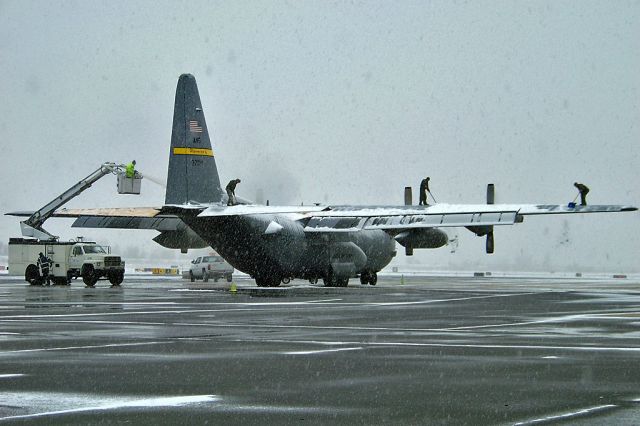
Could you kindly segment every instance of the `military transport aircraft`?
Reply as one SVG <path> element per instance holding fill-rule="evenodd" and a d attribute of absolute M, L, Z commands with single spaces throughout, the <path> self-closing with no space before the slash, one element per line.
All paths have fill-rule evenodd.
<path fill-rule="evenodd" d="M 252 204 L 244 200 L 233 206 L 227 206 L 227 196 L 221 186 L 195 78 L 185 73 L 179 77 L 176 93 L 165 205 L 160 208 L 74 209 L 60 209 L 54 216 L 76 218 L 73 227 L 97 228 L 154 229 L 161 233 L 153 240 L 165 247 L 181 249 L 212 247 L 237 269 L 251 275 L 259 286 L 277 286 L 294 278 L 309 279 L 313 284 L 321 277 L 325 286 L 346 286 L 350 278 L 359 277 L 362 284 L 376 285 L 378 272 L 389 263 L 396 253 L 396 242 L 404 246 L 409 255 L 413 249 L 436 248 L 446 245 L 448 238 L 442 228 L 465 227 L 479 236 L 487 236 L 487 253 L 494 251 L 493 226 L 520 224 L 525 216 L 532 215 L 635 211 L 637 207 L 616 205 L 569 206 L 565 205 L 493 204 L 493 191 L 489 190 L 486 205 L 438 204 L 427 206 L 402 205 L 394 206 L 318 206 L 269 206 Z"/>

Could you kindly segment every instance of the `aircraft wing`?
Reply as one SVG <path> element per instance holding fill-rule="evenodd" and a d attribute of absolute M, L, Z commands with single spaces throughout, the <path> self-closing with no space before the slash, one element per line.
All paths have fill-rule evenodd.
<path fill-rule="evenodd" d="M 448 204 L 440 203 L 429 206 L 324 206 L 272 206 L 250 205 L 222 206 L 218 205 L 210 206 L 197 215 L 201 217 L 215 217 L 272 214 L 294 214 L 305 226 L 304 231 L 310 233 L 319 233 L 354 232 L 365 229 L 380 229 L 393 233 L 416 228 L 459 227 L 471 227 L 505 225 L 512 225 L 523 221 L 524 216 L 531 215 L 564 214 L 605 213 L 632 211 L 638 210 L 635 206 L 615 205 L 593 205 L 569 207 L 568 205 L 542 204 Z"/>
<path fill-rule="evenodd" d="M 305 232 L 352 232 L 364 229 L 380 229 L 393 233 L 415 228 L 470 227 L 505 225 L 512 225 L 523 221 L 525 215 L 611 213 L 638 210 L 635 206 L 612 205 L 594 205 L 569 207 L 568 205 L 530 204 L 482 204 L 472 205 L 439 203 L 431 206 L 340 206 L 330 207 L 320 211 L 307 213 Z"/>
<path fill-rule="evenodd" d="M 180 218 L 174 215 L 163 213 L 161 208 L 151 207 L 132 207 L 130 208 L 98 208 L 76 209 L 60 209 L 53 214 L 53 217 L 72 218 L 76 218 L 71 227 L 94 228 L 131 229 L 155 229 L 159 231 L 176 231 L 182 222 Z M 24 211 L 8 213 L 6 215 L 29 217 L 34 212 Z"/>

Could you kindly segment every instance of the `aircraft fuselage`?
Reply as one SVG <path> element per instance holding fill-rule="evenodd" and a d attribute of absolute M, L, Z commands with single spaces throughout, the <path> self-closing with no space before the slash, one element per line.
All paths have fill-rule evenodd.
<path fill-rule="evenodd" d="M 208 218 L 187 218 L 183 219 L 195 232 L 237 269 L 254 277 L 271 277 L 312 279 L 323 278 L 332 272 L 348 276 L 365 272 L 375 273 L 385 267 L 396 254 L 395 240 L 382 230 L 365 230 L 328 235 L 322 234 L 305 233 L 303 224 L 284 215 L 245 215 L 243 216 L 229 216 L 222 219 L 212 220 Z"/>

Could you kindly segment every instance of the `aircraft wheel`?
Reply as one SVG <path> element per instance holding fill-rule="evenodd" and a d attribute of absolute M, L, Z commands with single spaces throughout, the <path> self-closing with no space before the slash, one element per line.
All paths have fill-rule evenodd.
<path fill-rule="evenodd" d="M 365 285 L 369 283 L 370 275 L 366 272 L 362 272 L 360 276 L 360 283 L 363 285 Z"/>
<path fill-rule="evenodd" d="M 377 274 L 378 273 L 374 272 L 369 276 L 369 284 L 373 286 L 375 286 L 377 283 Z"/>
<path fill-rule="evenodd" d="M 269 283 L 269 287 L 279 287 L 283 279 L 278 276 L 273 276 L 268 279 Z"/>
<path fill-rule="evenodd" d="M 228 282 L 232 282 L 232 275 L 230 274 L 226 276 L 226 281 Z"/>
<path fill-rule="evenodd" d="M 346 287 L 348 286 L 349 278 L 340 278 L 336 280 L 337 282 L 337 286 L 340 287 Z"/>
<path fill-rule="evenodd" d="M 291 280 L 289 277 L 286 277 L 282 279 L 282 283 L 287 284 L 289 284 Z"/>
<path fill-rule="evenodd" d="M 36 265 L 31 264 L 26 268 L 25 275 L 25 280 L 31 285 L 42 285 L 43 281 L 43 280 L 40 276 L 38 269 Z"/>
<path fill-rule="evenodd" d="M 318 280 L 318 278 L 313 277 L 315 278 L 310 278 L 309 281 L 311 284 L 317 284 Z"/>

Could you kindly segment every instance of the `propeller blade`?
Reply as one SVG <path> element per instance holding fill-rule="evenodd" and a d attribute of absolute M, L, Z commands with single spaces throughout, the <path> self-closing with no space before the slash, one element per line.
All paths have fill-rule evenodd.
<path fill-rule="evenodd" d="M 486 253 L 489 254 L 493 254 L 494 252 L 494 237 L 493 230 L 486 235 Z"/>

